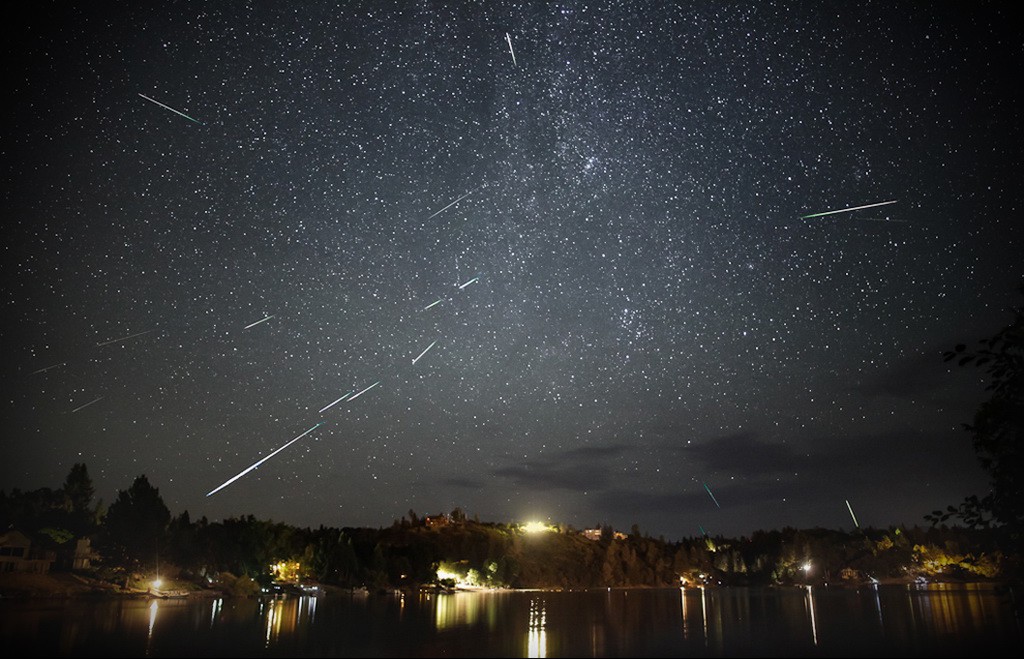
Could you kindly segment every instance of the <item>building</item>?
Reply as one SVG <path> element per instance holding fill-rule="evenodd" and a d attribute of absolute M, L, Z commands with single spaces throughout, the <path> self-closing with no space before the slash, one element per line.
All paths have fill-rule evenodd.
<path fill-rule="evenodd" d="M 586 529 L 581 532 L 584 537 L 593 541 L 599 541 L 602 536 L 602 528 L 595 528 L 593 529 Z M 618 540 L 625 540 L 628 536 L 621 532 L 612 531 L 612 538 Z"/>
<path fill-rule="evenodd" d="M 443 514 L 431 516 L 425 516 L 423 520 L 425 526 L 429 528 L 435 528 L 448 526 L 451 521 L 449 515 Z"/>
<path fill-rule="evenodd" d="M 41 574 L 46 574 L 49 570 L 55 559 L 53 552 L 33 552 L 31 539 L 23 533 L 13 529 L 0 533 L 0 572 L 25 572 Z"/>

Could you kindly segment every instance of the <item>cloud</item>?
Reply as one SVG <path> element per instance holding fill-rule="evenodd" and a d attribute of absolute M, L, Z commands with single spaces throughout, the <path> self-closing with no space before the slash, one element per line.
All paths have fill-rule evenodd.
<path fill-rule="evenodd" d="M 970 369 L 959 369 L 952 363 L 943 362 L 942 354 L 958 342 L 951 340 L 942 344 L 908 354 L 866 375 L 851 386 L 853 390 L 870 397 L 885 397 L 908 400 L 922 400 L 943 408 L 961 408 L 966 400 L 976 404 L 984 390 Z"/>
<path fill-rule="evenodd" d="M 609 482 L 611 466 L 630 448 L 624 445 L 575 448 L 548 456 L 541 460 L 531 460 L 494 469 L 492 475 L 512 480 L 519 485 L 543 490 L 558 489 L 566 489 L 575 491 L 601 489 Z"/>
<path fill-rule="evenodd" d="M 806 526 L 822 523 L 834 525 L 848 523 L 844 501 L 850 499 L 860 516 L 891 521 L 923 522 L 923 514 L 949 503 L 941 492 L 963 492 L 960 496 L 985 490 L 985 478 L 965 433 L 954 428 L 944 433 L 928 433 L 910 429 L 853 437 L 822 437 L 800 453 L 784 445 L 765 444 L 752 433 L 739 433 L 678 450 L 677 454 L 697 457 L 709 474 L 717 470 L 718 476 L 706 479 L 722 508 L 716 507 L 699 480 L 688 480 L 675 491 L 617 486 L 592 491 L 598 508 L 607 515 L 622 519 L 653 518 L 705 519 L 717 525 L 733 523 L 738 513 L 761 520 L 764 529 L 786 524 Z"/>
<path fill-rule="evenodd" d="M 705 470 L 725 472 L 738 475 L 748 476 L 772 474 L 782 472 L 791 472 L 807 463 L 807 455 L 796 452 L 792 447 L 782 444 L 771 444 L 757 440 L 755 433 L 743 432 L 703 441 L 695 445 L 687 445 L 679 449 L 682 454 L 700 461 Z"/>
<path fill-rule="evenodd" d="M 482 481 L 464 477 L 451 477 L 441 480 L 443 484 L 458 488 L 479 490 L 483 488 L 487 485 Z"/>

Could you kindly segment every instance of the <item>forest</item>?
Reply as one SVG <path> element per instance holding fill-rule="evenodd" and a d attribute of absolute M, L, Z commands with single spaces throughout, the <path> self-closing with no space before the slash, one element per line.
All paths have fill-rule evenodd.
<path fill-rule="evenodd" d="M 148 478 L 142 474 L 107 507 L 96 501 L 86 464 L 75 464 L 59 489 L 0 492 L 0 528 L 19 532 L 31 540 L 32 558 L 52 560 L 52 571 L 73 571 L 129 589 L 140 589 L 156 575 L 186 588 L 215 590 L 231 595 L 254 595 L 282 585 L 312 584 L 348 588 L 386 589 L 441 588 L 531 588 L 660 587 L 686 585 L 859 584 L 892 581 L 997 580 L 1014 572 L 1018 560 L 1012 535 L 999 528 L 973 528 L 935 523 L 925 526 L 856 529 L 852 532 L 819 528 L 760 531 L 738 538 L 699 536 L 671 542 L 643 534 L 635 524 L 627 534 L 600 523 L 587 530 L 563 525 L 526 525 L 478 521 L 457 508 L 449 513 L 422 516 L 411 510 L 387 526 L 376 528 L 302 528 L 249 516 L 213 521 L 202 518 L 193 521 L 187 511 L 173 516 Z"/>

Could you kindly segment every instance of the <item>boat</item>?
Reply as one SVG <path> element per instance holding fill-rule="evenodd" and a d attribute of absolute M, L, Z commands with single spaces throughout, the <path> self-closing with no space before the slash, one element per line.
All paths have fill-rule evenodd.
<path fill-rule="evenodd" d="M 173 590 L 151 589 L 148 594 L 151 598 L 168 599 L 183 599 L 189 597 L 189 590 Z"/>

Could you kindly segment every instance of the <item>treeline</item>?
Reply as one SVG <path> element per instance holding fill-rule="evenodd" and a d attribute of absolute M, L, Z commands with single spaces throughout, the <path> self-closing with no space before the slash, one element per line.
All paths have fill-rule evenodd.
<path fill-rule="evenodd" d="M 635 524 L 628 535 L 617 534 L 607 525 L 588 535 L 567 526 L 531 533 L 516 525 L 470 521 L 462 511 L 422 518 L 412 511 L 386 528 L 301 528 L 248 516 L 211 522 L 204 517 L 193 521 L 186 511 L 174 517 L 146 476 L 140 476 L 107 507 L 93 501 L 93 487 L 84 464 L 75 464 L 61 489 L 0 492 L 0 529 L 15 529 L 29 536 L 37 549 L 64 557 L 87 537 L 95 551 L 91 570 L 101 577 L 128 582 L 132 575 L 163 575 L 247 595 L 276 581 L 314 580 L 329 585 L 376 588 L 411 587 L 428 584 L 532 588 L 676 586 L 682 583 L 760 584 L 861 582 L 872 580 L 927 578 L 996 578 L 1018 559 L 1005 553 L 1008 545 L 998 529 L 978 530 L 942 526 L 841 531 L 827 529 L 759 531 L 742 538 L 698 537 L 671 542 L 643 535 Z M 56 568 L 70 568 L 72 560 L 56 560 Z"/>

